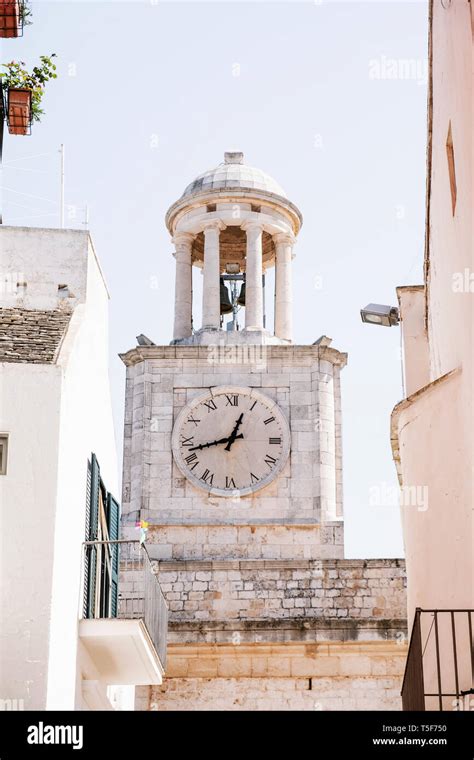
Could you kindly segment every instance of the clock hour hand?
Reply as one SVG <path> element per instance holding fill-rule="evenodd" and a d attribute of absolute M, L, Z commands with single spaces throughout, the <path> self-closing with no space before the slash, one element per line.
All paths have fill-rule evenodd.
<path fill-rule="evenodd" d="M 228 437 L 211 442 L 197 445 L 188 449 L 190 451 L 201 450 L 224 443 L 228 443 L 229 439 Z M 241 434 L 236 436 L 236 438 L 243 438 L 243 434 Z"/>
<path fill-rule="evenodd" d="M 242 412 L 237 420 L 234 429 L 231 434 L 228 440 L 227 446 L 225 448 L 226 451 L 230 451 L 232 445 L 237 438 L 241 438 L 244 436 L 241 434 L 237 435 L 238 430 L 242 422 L 243 416 Z"/>

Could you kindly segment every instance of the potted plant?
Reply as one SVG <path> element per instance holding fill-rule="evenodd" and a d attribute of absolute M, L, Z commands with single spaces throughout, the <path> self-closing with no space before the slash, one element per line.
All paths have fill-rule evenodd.
<path fill-rule="evenodd" d="M 27 0 L 0 0 L 0 38 L 14 38 L 22 35 L 24 25 L 30 24 L 31 10 Z"/>
<path fill-rule="evenodd" d="M 7 92 L 7 120 L 10 134 L 24 135 L 29 134 L 32 120 L 39 121 L 43 113 L 41 103 L 46 82 L 57 77 L 56 66 L 52 60 L 56 54 L 49 56 L 40 56 L 40 65 L 33 68 L 31 73 L 24 68 L 24 62 L 12 62 L 3 65 L 7 71 L 0 74 L 3 87 Z"/>

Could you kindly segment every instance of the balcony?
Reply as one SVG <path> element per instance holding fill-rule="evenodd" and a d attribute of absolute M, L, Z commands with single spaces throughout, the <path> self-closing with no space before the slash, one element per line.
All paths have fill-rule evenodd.
<path fill-rule="evenodd" d="M 448 711 L 469 710 L 474 708 L 474 669 L 473 610 L 424 610 L 417 607 L 412 631 L 401 694 L 403 710 L 410 711 L 420 711 L 431 710 Z"/>
<path fill-rule="evenodd" d="M 168 619 L 168 608 L 157 578 L 153 571 L 146 549 L 139 541 L 87 541 L 83 546 L 83 603 L 82 616 L 79 622 L 79 636 L 101 677 L 107 684 L 126 685 L 140 685 L 161 684 L 166 665 L 166 654 Z"/>

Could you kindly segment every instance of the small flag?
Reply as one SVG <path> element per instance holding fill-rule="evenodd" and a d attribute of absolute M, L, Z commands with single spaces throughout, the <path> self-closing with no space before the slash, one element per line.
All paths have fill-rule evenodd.
<path fill-rule="evenodd" d="M 144 544 L 146 540 L 146 537 L 149 526 L 149 522 L 141 520 L 142 521 L 137 521 L 135 525 L 136 529 L 140 530 L 140 544 Z"/>

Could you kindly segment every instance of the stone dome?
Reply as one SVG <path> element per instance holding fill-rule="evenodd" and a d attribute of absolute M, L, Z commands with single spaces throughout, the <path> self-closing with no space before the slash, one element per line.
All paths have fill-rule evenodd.
<path fill-rule="evenodd" d="M 226 190 L 235 189 L 251 191 L 255 190 L 287 198 L 286 194 L 278 183 L 271 177 L 261 170 L 244 164 L 243 153 L 239 152 L 225 152 L 224 161 L 216 167 L 201 174 L 192 181 L 186 188 L 180 199 L 181 201 L 185 198 L 214 190 Z"/>

